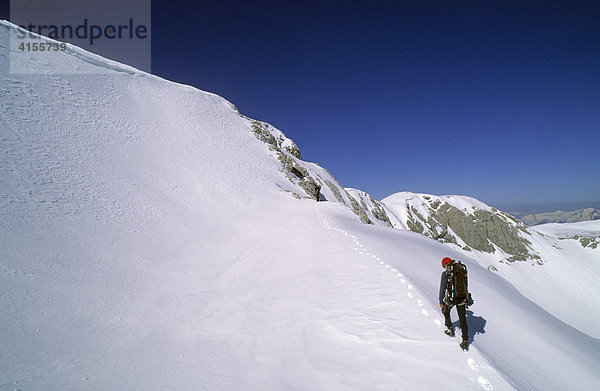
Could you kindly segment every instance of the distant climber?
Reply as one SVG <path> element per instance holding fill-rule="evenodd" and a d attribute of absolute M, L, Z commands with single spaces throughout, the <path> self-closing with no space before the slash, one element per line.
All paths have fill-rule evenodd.
<path fill-rule="evenodd" d="M 456 306 L 459 319 L 459 324 L 461 329 L 462 339 L 460 346 L 463 350 L 468 350 L 469 341 L 468 328 L 466 317 L 466 308 L 474 303 L 468 290 L 468 282 L 466 266 L 462 262 L 457 262 L 448 257 L 442 258 L 442 265 L 445 269 L 441 276 L 439 295 L 439 299 L 440 307 L 445 319 L 445 325 L 447 328 L 444 333 L 454 338 L 455 333 L 450 314 L 452 307 Z"/>
<path fill-rule="evenodd" d="M 320 193 L 321 187 L 320 185 L 316 185 L 314 195 L 317 202 L 320 201 Z"/>

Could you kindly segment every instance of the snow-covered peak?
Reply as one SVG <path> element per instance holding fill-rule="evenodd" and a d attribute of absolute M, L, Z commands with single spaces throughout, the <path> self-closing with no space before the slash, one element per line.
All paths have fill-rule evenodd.
<path fill-rule="evenodd" d="M 393 206 L 410 206 L 420 211 L 426 212 L 431 205 L 446 203 L 466 213 L 471 214 L 477 210 L 492 211 L 493 208 L 482 202 L 472 197 L 457 195 L 448 195 L 438 196 L 429 194 L 408 192 L 398 192 L 387 197 L 382 200 L 386 205 Z"/>
<path fill-rule="evenodd" d="M 536 255 L 531 251 L 527 237 L 531 234 L 525 225 L 512 216 L 497 210 L 474 198 L 465 196 L 440 196 L 402 192 L 391 195 L 382 201 L 392 212 L 391 220 L 394 227 L 418 232 L 444 243 L 448 243 L 468 251 L 477 251 L 486 253 L 497 254 L 497 260 L 525 260 L 529 258 L 536 259 Z"/>

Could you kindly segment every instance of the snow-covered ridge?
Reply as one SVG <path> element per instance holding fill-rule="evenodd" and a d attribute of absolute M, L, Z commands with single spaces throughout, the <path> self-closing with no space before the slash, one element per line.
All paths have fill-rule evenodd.
<path fill-rule="evenodd" d="M 10 57 L 4 59 L 11 62 L 11 68 L 21 72 L 16 73 L 29 74 L 28 70 L 34 69 L 36 74 L 56 75 L 63 73 L 70 75 L 74 73 L 86 74 L 93 78 L 103 74 L 112 75 L 122 73 L 150 79 L 158 83 L 169 83 L 185 90 L 192 94 L 200 94 L 215 101 L 219 101 L 225 107 L 230 108 L 232 113 L 238 114 L 252 131 L 256 138 L 263 142 L 274 152 L 274 156 L 280 164 L 280 169 L 289 181 L 278 180 L 274 185 L 298 198 L 313 198 L 316 186 L 320 186 L 323 199 L 344 204 L 349 208 L 365 223 L 373 223 L 367 216 L 366 210 L 352 198 L 329 172 L 315 164 L 302 161 L 300 151 L 296 144 L 280 130 L 265 122 L 252 119 L 240 114 L 235 106 L 220 96 L 185 85 L 164 80 L 126 65 L 102 57 L 84 50 L 71 44 L 67 44 L 67 50 L 63 51 L 44 53 L 40 58 L 40 53 L 28 52 L 12 53 Z M 17 31 L 21 34 L 30 34 L 27 31 L 6 21 L 0 21 L 0 29 L 3 29 L 5 34 L 10 31 Z M 40 39 L 49 42 L 58 42 L 49 38 L 33 34 Z M 8 43 L 6 39 L 0 48 L 8 48 Z M 5 52 L 0 55 L 7 56 Z"/>
<path fill-rule="evenodd" d="M 11 72 L 21 74 L 43 74 L 50 71 L 54 74 L 112 74 L 116 72 L 122 72 L 134 75 L 151 75 L 135 68 L 106 58 L 90 52 L 65 42 L 66 50 L 40 52 L 36 51 L 19 51 L 18 44 L 23 41 L 17 37 L 27 37 L 32 36 L 43 42 L 54 43 L 62 43 L 53 39 L 26 30 L 5 20 L 0 20 L 0 28 L 4 37 L 12 36 L 10 60 Z M 45 65 L 46 70 L 40 68 L 39 64 L 34 64 L 28 61 L 35 58 Z"/>
<path fill-rule="evenodd" d="M 282 190 L 290 192 L 296 198 L 308 198 L 322 201 L 339 202 L 351 210 L 363 224 L 381 224 L 389 226 L 390 222 L 380 205 L 370 196 L 363 192 L 350 192 L 342 187 L 332 175 L 325 169 L 316 164 L 303 161 L 298 146 L 290 139 L 284 135 L 282 131 L 265 122 L 250 119 L 242 116 L 250 121 L 254 135 L 266 144 L 280 163 L 283 171 L 291 184 L 301 188 L 301 192 L 287 189 L 285 185 L 278 183 Z M 368 205 L 363 199 L 369 199 Z M 318 196 L 315 191 L 320 188 Z"/>
<path fill-rule="evenodd" d="M 405 205 L 409 204 L 417 208 L 418 211 L 427 212 L 427 208 L 423 209 L 423 201 L 425 200 L 431 203 L 446 203 L 469 214 L 473 214 L 474 211 L 479 210 L 492 211 L 493 208 L 478 200 L 472 197 L 459 195 L 448 195 L 440 196 L 421 193 L 403 192 L 399 192 L 385 198 L 386 202 L 391 205 Z"/>

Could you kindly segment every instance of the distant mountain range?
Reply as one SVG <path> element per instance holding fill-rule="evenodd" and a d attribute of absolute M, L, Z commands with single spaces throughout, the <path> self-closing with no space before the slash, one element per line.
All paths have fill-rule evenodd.
<path fill-rule="evenodd" d="M 593 208 L 586 208 L 568 212 L 560 210 L 552 212 L 522 215 L 516 215 L 519 219 L 529 226 L 550 223 L 571 223 L 596 220 L 600 220 L 600 210 Z"/>

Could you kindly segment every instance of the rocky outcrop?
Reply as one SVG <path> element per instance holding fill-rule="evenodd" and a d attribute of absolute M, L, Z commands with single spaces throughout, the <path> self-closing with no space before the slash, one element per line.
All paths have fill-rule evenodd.
<path fill-rule="evenodd" d="M 267 123 L 244 117 L 250 122 L 252 131 L 256 138 L 266 144 L 270 150 L 276 154 L 281 165 L 281 169 L 291 184 L 302 189 L 304 196 L 292 190 L 292 195 L 297 198 L 315 198 L 316 187 L 321 187 L 321 201 L 326 200 L 338 202 L 345 205 L 357 215 L 361 222 L 368 224 L 376 224 L 392 226 L 382 206 L 370 196 L 363 192 L 365 198 L 369 199 L 368 203 L 364 202 L 362 198 L 356 198 L 349 194 L 326 169 L 312 163 L 304 162 L 301 157 L 300 151 L 296 144 L 279 130 Z"/>
<path fill-rule="evenodd" d="M 407 193 L 400 193 L 399 197 L 390 196 L 382 201 L 396 216 L 396 228 L 402 228 L 428 236 L 440 242 L 455 245 L 466 251 L 478 251 L 486 253 L 502 252 L 506 256 L 502 258 L 507 262 L 534 260 L 541 262 L 540 258 L 533 250 L 527 236 L 531 235 L 528 231 L 527 226 L 514 217 L 468 197 L 440 197 L 428 195 L 419 195 Z"/>
<path fill-rule="evenodd" d="M 372 196 L 365 192 L 354 188 L 345 188 L 347 192 L 352 199 L 351 201 L 354 209 L 361 211 L 360 213 L 365 215 L 360 219 L 367 219 L 372 222 L 376 222 L 381 225 L 392 226 L 392 224 L 383 204 L 375 200 Z"/>
<path fill-rule="evenodd" d="M 600 237 L 596 236 L 576 235 L 572 235 L 574 236 L 569 236 L 559 237 L 559 240 L 572 239 L 579 241 L 583 248 L 597 249 L 599 245 L 600 241 Z"/>
<path fill-rule="evenodd" d="M 277 154 L 278 159 L 281 164 L 284 171 L 292 183 L 298 184 L 309 196 L 313 196 L 318 184 L 310 175 L 307 169 L 297 162 L 301 160 L 300 151 L 296 144 L 291 140 L 286 137 L 280 132 L 267 123 L 251 120 L 252 129 L 255 136 L 269 146 L 269 148 Z"/>

